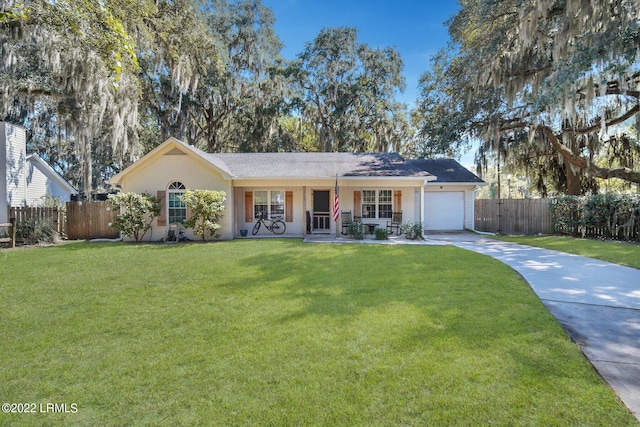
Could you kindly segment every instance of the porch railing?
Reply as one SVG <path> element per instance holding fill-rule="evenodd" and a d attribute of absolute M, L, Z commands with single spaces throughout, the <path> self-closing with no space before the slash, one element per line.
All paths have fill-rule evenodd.
<path fill-rule="evenodd" d="M 313 212 L 313 231 L 322 230 L 330 230 L 331 220 L 331 216 L 329 212 Z"/>

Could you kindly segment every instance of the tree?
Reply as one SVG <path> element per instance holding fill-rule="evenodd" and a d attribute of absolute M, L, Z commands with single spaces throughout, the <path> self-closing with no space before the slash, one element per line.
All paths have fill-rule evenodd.
<path fill-rule="evenodd" d="M 194 120 L 199 120 L 201 107 L 193 101 L 198 93 L 211 85 L 210 77 L 221 75 L 224 71 L 221 48 L 217 37 L 209 29 L 206 22 L 208 14 L 205 3 L 197 0 L 160 1 L 157 11 L 147 25 L 149 34 L 139 56 L 141 71 L 143 113 L 149 122 L 155 121 L 156 133 L 160 134 L 160 141 L 172 136 L 195 143 L 197 139 L 194 128 Z"/>
<path fill-rule="evenodd" d="M 82 183 L 86 192 L 92 189 L 92 148 L 97 141 L 108 142 L 115 155 L 121 158 L 129 153 L 129 128 L 137 126 L 135 115 L 139 90 L 136 77 L 137 61 L 134 41 L 125 28 L 122 14 L 118 15 L 119 8 L 113 6 L 125 6 L 126 12 L 146 10 L 150 3 L 121 0 L 117 2 L 89 2 L 78 0 L 64 0 L 53 2 L 29 1 L 4 2 L 0 11 L 0 24 L 3 28 L 0 38 L 4 60 L 0 62 L 1 115 L 11 120 L 29 124 L 44 111 L 49 112 L 57 125 L 58 137 L 70 140 L 74 147 L 74 152 L 82 166 Z M 108 137 L 100 133 L 107 128 L 111 129 Z"/>
<path fill-rule="evenodd" d="M 278 119 L 276 131 L 273 136 L 276 140 L 277 149 L 272 151 L 298 152 L 312 152 L 317 151 L 318 145 L 317 137 L 311 124 L 301 117 L 283 116 Z"/>
<path fill-rule="evenodd" d="M 594 178 L 616 177 L 632 182 L 640 182 L 640 172 L 633 169 L 640 159 L 635 156 L 635 162 L 604 162 L 601 155 L 611 143 L 619 125 L 638 114 L 640 75 L 637 68 L 640 39 L 637 2 L 633 0 L 597 1 L 590 2 L 539 0 L 517 1 L 468 0 L 448 24 L 453 44 L 435 58 L 433 71 L 424 75 L 420 103 L 421 129 L 426 150 L 447 151 L 447 139 L 454 142 L 453 151 L 462 149 L 461 138 L 478 137 L 483 143 L 478 156 L 479 163 L 486 163 L 487 155 L 493 155 L 515 167 L 535 164 L 536 179 L 542 182 L 552 179 L 556 189 L 574 194 L 596 188 Z M 621 153 L 620 159 L 629 153 Z"/>
<path fill-rule="evenodd" d="M 222 218 L 225 207 L 226 194 L 224 191 L 204 190 L 186 190 L 182 196 L 182 200 L 192 213 L 191 217 L 187 219 L 184 223 L 186 227 L 194 229 L 195 234 L 200 235 L 204 242 L 207 234 L 218 238 L 218 231 L 221 227 L 219 222 Z"/>
<path fill-rule="evenodd" d="M 0 115 L 5 119 L 26 125 L 36 136 L 31 145 L 53 164 L 58 164 L 65 176 L 89 194 L 101 177 L 122 169 L 142 154 L 143 148 L 140 138 L 141 115 L 149 123 L 149 112 L 154 105 L 148 100 L 157 99 L 167 116 L 154 120 L 159 130 L 180 125 L 178 107 L 183 95 L 196 89 L 204 67 L 219 62 L 216 43 L 201 20 L 195 0 L 107 0 L 96 2 L 81 0 L 59 0 L 54 2 L 34 0 L 21 1 L 4 1 L 0 7 L 0 42 L 3 57 L 0 63 Z M 146 84 L 142 76 L 147 76 L 159 85 Z M 140 115 L 140 104 L 143 94 L 145 102 Z"/>
<path fill-rule="evenodd" d="M 267 147 L 280 111 L 284 104 L 282 79 L 275 71 L 281 45 L 273 30 L 274 18 L 272 12 L 258 0 L 207 0 L 198 2 L 196 21 L 203 27 L 206 34 L 193 42 L 204 39 L 210 40 L 210 46 L 200 50 L 203 54 L 197 68 L 198 85 L 188 90 L 173 88 L 170 74 L 157 76 L 157 66 L 150 64 L 145 80 L 151 108 L 158 118 L 164 136 L 172 135 L 187 140 L 190 144 L 201 147 L 208 152 L 243 151 L 263 151 L 261 147 Z M 215 61 L 209 61 L 206 52 L 214 47 L 218 54 Z M 184 27 L 190 27 L 190 20 L 178 24 Z"/>
<path fill-rule="evenodd" d="M 161 208 L 159 200 L 154 196 L 148 194 L 126 193 L 118 193 L 108 195 L 108 201 L 114 206 L 119 208 L 120 212 L 114 221 L 110 226 L 120 230 L 123 235 L 133 238 L 136 242 L 140 241 L 151 227 L 151 223 L 160 213 Z"/>
<path fill-rule="evenodd" d="M 356 28 L 343 27 L 323 29 L 315 39 L 307 44 L 305 49 L 291 65 L 288 71 L 299 92 L 299 98 L 293 100 L 299 107 L 300 113 L 314 128 L 318 141 L 318 151 L 386 151 L 394 139 L 394 118 L 405 107 L 394 102 L 396 92 L 404 89 L 404 80 L 401 75 L 403 64 L 400 55 L 393 48 L 373 49 L 357 42 Z"/>

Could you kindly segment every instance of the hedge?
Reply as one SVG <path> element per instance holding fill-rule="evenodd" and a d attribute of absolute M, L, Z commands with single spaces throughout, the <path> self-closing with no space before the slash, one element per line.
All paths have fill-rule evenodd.
<path fill-rule="evenodd" d="M 610 193 L 588 196 L 567 196 L 550 199 L 549 206 L 551 211 L 555 232 L 566 235 L 635 241 L 639 241 L 640 209 L 640 195 L 617 194 Z"/>

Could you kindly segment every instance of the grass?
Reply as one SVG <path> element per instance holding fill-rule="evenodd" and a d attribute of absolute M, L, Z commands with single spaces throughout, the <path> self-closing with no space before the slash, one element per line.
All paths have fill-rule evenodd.
<path fill-rule="evenodd" d="M 417 246 L 304 244 L 298 240 L 249 239 L 215 244 L 153 245 L 79 243 L 41 249 L 0 252 L 0 361 L 0 396 L 4 402 L 77 404 L 77 413 L 0 414 L 1 425 L 342 425 L 347 426 L 446 425 L 638 425 L 633 418 L 519 276 L 503 264 L 481 255 L 451 247 Z"/>
<path fill-rule="evenodd" d="M 493 237 L 500 240 L 560 251 L 602 260 L 639 269 L 640 269 L 640 245 L 623 242 L 588 239 L 583 239 L 559 236 L 506 236 L 498 235 Z"/>

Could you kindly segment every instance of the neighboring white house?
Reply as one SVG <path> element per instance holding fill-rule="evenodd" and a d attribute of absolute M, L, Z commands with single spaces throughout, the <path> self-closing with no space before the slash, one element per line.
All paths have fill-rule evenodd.
<path fill-rule="evenodd" d="M 37 154 L 27 155 L 26 181 L 27 183 L 27 206 L 39 206 L 48 198 L 55 198 L 62 202 L 69 201 L 72 194 L 77 194 L 77 190 L 72 186 L 65 179 Z"/>
<path fill-rule="evenodd" d="M 43 204 L 46 197 L 55 197 L 64 202 L 69 201 L 72 194 L 76 194 L 77 190 L 73 187 L 42 159 L 36 154 L 26 155 L 26 140 L 27 134 L 26 129 L 20 126 L 0 121 L 0 165 L 4 173 L 0 175 L 0 223 L 6 223 L 8 219 L 8 208 L 20 206 L 38 206 Z"/>
<path fill-rule="evenodd" d="M 227 195 L 224 217 L 221 224 L 221 239 L 232 239 L 240 235 L 240 230 L 251 230 L 259 212 L 268 217 L 280 215 L 286 223 L 286 235 L 297 236 L 320 233 L 333 234 L 340 232 L 341 223 L 332 221 L 331 214 L 337 181 L 340 211 L 350 212 L 352 218 L 361 218 L 363 222 L 385 227 L 393 212 L 402 212 L 402 223 L 419 222 L 424 224 L 426 230 L 460 230 L 473 228 L 475 190 L 486 183 L 454 160 L 442 159 L 406 160 L 396 153 L 236 153 L 214 154 L 201 151 L 174 138 L 170 138 L 109 181 L 125 192 L 157 194 L 162 203 L 161 215 L 152 223 L 152 232 L 147 238 L 153 241 L 162 238 L 170 224 L 184 220 L 189 215 L 179 196 L 187 189 L 224 190 Z M 259 234 L 270 234 L 265 229 Z"/>

